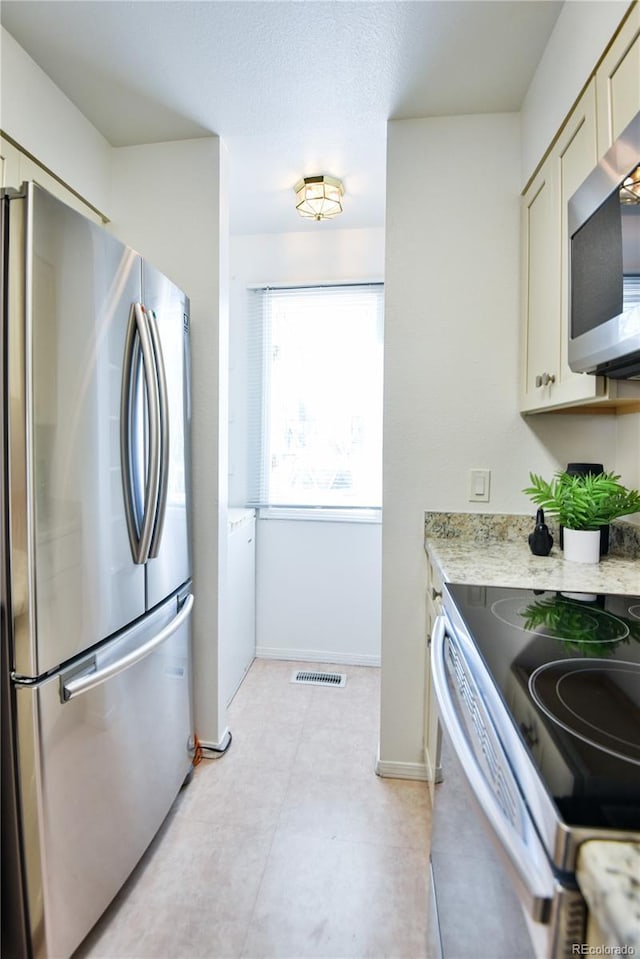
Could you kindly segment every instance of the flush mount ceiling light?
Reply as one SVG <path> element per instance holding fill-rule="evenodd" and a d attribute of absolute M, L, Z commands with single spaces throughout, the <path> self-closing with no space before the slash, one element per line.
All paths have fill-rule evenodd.
<path fill-rule="evenodd" d="M 640 204 L 640 164 L 623 182 L 620 191 L 620 202 L 627 204 Z"/>
<path fill-rule="evenodd" d="M 342 212 L 341 198 L 344 192 L 343 186 L 340 180 L 326 175 L 316 175 L 301 179 L 294 188 L 297 199 L 296 208 L 302 217 L 320 220 L 334 217 Z"/>

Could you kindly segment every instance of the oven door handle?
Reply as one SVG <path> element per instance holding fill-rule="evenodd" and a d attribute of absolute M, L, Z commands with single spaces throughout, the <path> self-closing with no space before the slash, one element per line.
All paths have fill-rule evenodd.
<path fill-rule="evenodd" d="M 527 834 L 525 840 L 506 818 L 493 791 L 488 783 L 471 747 L 449 691 L 445 660 L 446 638 L 446 618 L 441 614 L 436 618 L 432 636 L 431 659 L 432 677 L 442 723 L 449 736 L 472 791 L 498 843 L 509 871 L 518 888 L 519 898 L 534 921 L 545 923 L 549 921 L 552 902 L 556 888 L 556 881 L 543 847 L 538 837 L 533 823 L 527 813 L 525 819 Z"/>

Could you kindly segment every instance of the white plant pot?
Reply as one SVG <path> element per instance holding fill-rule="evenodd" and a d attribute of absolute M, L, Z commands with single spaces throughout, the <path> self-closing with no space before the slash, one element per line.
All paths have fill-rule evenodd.
<path fill-rule="evenodd" d="M 600 562 L 600 547 L 601 535 L 600 530 L 573 530 L 565 527 L 563 531 L 563 540 L 564 558 L 569 561 L 587 564 L 595 564 Z"/>

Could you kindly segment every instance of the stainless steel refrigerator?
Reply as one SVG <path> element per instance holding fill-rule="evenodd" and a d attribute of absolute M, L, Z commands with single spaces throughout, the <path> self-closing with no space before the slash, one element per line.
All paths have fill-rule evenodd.
<path fill-rule="evenodd" d="M 187 296 L 130 248 L 31 182 L 18 193 L 2 195 L 2 659 L 3 945 L 8 956 L 67 957 L 75 950 L 125 881 L 157 831 L 193 767 L 191 644 L 189 309 Z"/>

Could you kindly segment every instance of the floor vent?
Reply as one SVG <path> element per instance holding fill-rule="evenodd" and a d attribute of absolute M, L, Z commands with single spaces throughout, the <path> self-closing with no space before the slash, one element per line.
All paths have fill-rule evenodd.
<path fill-rule="evenodd" d="M 328 673 L 312 671 L 305 671 L 299 670 L 292 673 L 290 683 L 303 684 L 325 685 L 337 687 L 346 685 L 346 674 L 342 673 Z"/>

